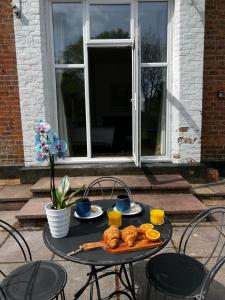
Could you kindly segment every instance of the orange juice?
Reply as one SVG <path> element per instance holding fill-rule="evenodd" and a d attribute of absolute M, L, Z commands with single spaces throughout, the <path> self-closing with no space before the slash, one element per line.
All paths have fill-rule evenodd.
<path fill-rule="evenodd" d="M 152 209 L 150 212 L 150 222 L 154 225 L 160 225 L 164 224 L 164 210 L 162 209 Z"/>
<path fill-rule="evenodd" d="M 107 212 L 108 220 L 108 224 L 109 226 L 113 225 L 117 227 L 120 227 L 122 224 L 122 213 L 119 211 L 114 211 L 113 209 L 109 209 Z"/>

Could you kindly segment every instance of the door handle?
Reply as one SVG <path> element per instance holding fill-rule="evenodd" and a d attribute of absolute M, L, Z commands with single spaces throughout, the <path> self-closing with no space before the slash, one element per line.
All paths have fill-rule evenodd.
<path fill-rule="evenodd" d="M 138 94 L 134 93 L 134 98 L 130 99 L 130 100 L 134 106 L 135 111 L 137 108 L 137 95 Z"/>

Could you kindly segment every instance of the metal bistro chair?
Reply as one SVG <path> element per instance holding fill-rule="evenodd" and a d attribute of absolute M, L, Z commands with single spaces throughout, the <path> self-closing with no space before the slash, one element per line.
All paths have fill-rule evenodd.
<path fill-rule="evenodd" d="M 109 199 L 112 200 L 115 195 L 115 192 L 125 192 L 129 197 L 132 202 L 133 200 L 133 198 L 130 190 L 126 184 L 121 180 L 117 178 L 110 176 L 104 176 L 99 178 L 98 178 L 89 184 L 89 185 L 84 192 L 84 197 L 87 198 L 90 191 L 99 191 L 100 188 L 100 190 L 101 196 L 103 200 Z M 107 185 L 103 186 L 102 183 L 105 182 L 110 182 L 110 184 L 108 187 Z M 110 187 L 111 191 L 110 195 L 108 192 Z"/>
<path fill-rule="evenodd" d="M 148 279 L 147 299 L 150 299 L 151 291 L 151 287 L 154 287 L 157 295 L 158 295 L 157 291 L 165 295 L 164 297 L 168 296 L 177 298 L 188 299 L 204 300 L 217 273 L 225 262 L 225 256 L 224 252 L 225 248 L 225 237 L 223 233 L 223 228 L 225 225 L 225 207 L 217 207 L 215 208 L 211 208 L 197 215 L 186 228 L 180 240 L 178 253 L 162 253 L 150 259 L 146 266 L 146 275 Z M 216 225 L 215 229 L 218 233 L 214 242 L 209 242 L 210 255 L 209 256 L 204 263 L 199 262 L 198 260 L 186 254 L 188 246 L 193 246 L 190 241 L 192 237 L 196 238 L 197 226 L 203 221 L 215 220 L 216 215 L 222 219 L 213 224 Z M 214 258 L 217 257 L 216 261 L 210 269 L 209 266 Z M 207 249 L 203 249 L 205 252 Z"/>
<path fill-rule="evenodd" d="M 57 264 L 50 261 L 38 261 L 32 262 L 32 257 L 30 249 L 26 241 L 19 231 L 3 220 L 0 220 L 0 228 L 4 229 L 17 243 L 24 257 L 25 263 L 14 270 L 7 275 L 2 271 L 0 270 L 1 275 L 4 277 L 0 284 L 0 299 L 7 300 L 45 300 L 58 299 L 60 294 L 62 300 L 65 300 L 64 289 L 67 279 L 67 274 L 64 268 Z"/>

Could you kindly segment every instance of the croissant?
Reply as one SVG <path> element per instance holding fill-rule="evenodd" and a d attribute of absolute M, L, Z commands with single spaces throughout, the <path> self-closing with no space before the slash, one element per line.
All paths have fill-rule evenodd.
<path fill-rule="evenodd" d="M 135 226 L 131 225 L 127 227 L 126 227 L 121 231 L 121 235 L 124 242 L 130 247 L 132 247 L 134 244 L 136 237 L 137 239 L 138 232 L 137 228 Z"/>
<path fill-rule="evenodd" d="M 119 242 L 120 234 L 120 233 L 119 229 L 115 226 L 111 226 L 106 230 L 104 231 L 103 238 L 106 243 L 109 247 L 113 249 L 117 247 Z"/>

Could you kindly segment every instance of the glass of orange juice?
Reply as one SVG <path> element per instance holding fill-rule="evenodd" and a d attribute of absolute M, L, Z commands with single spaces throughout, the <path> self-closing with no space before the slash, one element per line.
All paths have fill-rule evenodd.
<path fill-rule="evenodd" d="M 116 211 L 112 209 L 108 209 L 107 212 L 108 220 L 108 224 L 109 226 L 114 225 L 114 226 L 119 227 L 122 225 L 122 212 L 120 211 Z"/>
<path fill-rule="evenodd" d="M 150 210 L 150 222 L 154 225 L 160 225 L 164 224 L 164 209 L 155 208 Z"/>

